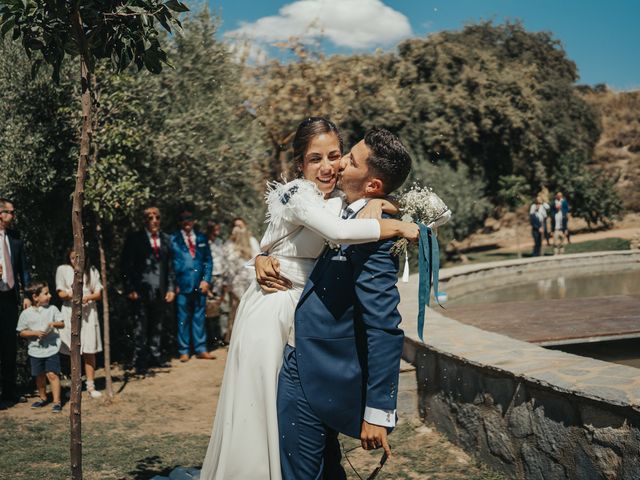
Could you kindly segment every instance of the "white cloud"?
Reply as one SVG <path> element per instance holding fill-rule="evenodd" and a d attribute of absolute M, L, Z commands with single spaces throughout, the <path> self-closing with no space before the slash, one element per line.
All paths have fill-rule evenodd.
<path fill-rule="evenodd" d="M 279 10 L 278 15 L 263 17 L 251 23 L 242 23 L 238 29 L 228 32 L 227 36 L 231 38 L 251 38 L 260 42 L 274 42 L 283 41 L 294 36 L 309 40 L 324 37 L 337 46 L 359 49 L 390 45 L 412 34 L 410 23 L 406 16 L 386 5 L 380 0 L 299 0 L 284 6 Z"/>

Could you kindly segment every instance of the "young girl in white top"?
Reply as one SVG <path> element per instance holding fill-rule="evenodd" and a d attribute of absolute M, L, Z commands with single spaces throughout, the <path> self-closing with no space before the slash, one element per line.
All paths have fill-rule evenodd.
<path fill-rule="evenodd" d="M 101 299 L 102 287 L 98 270 L 86 262 L 83 292 L 82 322 L 80 335 L 82 356 L 85 370 L 87 391 L 92 398 L 99 398 L 102 394 L 95 389 L 95 383 L 96 353 L 103 351 L 96 302 Z M 76 258 L 71 247 L 67 251 L 66 258 L 69 263 L 61 265 L 56 270 L 56 291 L 63 303 L 61 311 L 65 321 L 65 327 L 60 331 L 61 343 L 61 353 L 70 355 L 71 333 L 72 287 L 74 274 L 73 266 Z"/>

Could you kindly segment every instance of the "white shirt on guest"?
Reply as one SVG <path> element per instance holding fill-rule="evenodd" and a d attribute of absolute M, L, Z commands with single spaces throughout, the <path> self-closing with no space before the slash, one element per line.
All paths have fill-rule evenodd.
<path fill-rule="evenodd" d="M 7 248 L 8 253 L 8 257 L 11 258 L 11 253 L 9 240 L 6 236 L 6 230 L 0 228 L 0 263 L 2 266 L 2 275 L 0 279 L 0 291 L 7 291 L 11 290 L 6 282 L 7 268 L 12 268 L 12 265 L 7 266 L 5 263 L 5 254 L 4 249 Z"/>

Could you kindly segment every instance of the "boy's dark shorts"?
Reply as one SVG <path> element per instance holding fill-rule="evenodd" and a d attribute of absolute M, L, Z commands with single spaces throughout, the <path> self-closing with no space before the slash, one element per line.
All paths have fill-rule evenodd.
<path fill-rule="evenodd" d="M 31 373 L 34 378 L 44 373 L 51 372 L 55 373 L 59 375 L 61 370 L 59 352 L 49 357 L 42 358 L 30 357 Z"/>

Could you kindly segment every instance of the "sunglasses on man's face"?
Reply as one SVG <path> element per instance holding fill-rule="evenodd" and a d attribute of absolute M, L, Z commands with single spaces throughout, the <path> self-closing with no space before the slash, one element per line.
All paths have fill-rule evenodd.
<path fill-rule="evenodd" d="M 147 220 L 151 220 L 155 219 L 160 220 L 160 215 L 152 214 L 150 214 L 146 216 Z"/>

